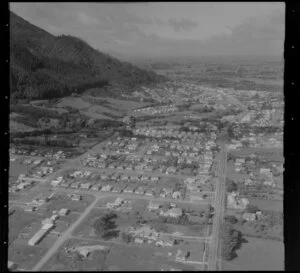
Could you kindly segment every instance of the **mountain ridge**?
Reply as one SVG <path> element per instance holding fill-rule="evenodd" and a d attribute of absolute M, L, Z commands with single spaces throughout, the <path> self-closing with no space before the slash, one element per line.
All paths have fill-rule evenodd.
<path fill-rule="evenodd" d="M 89 88 L 101 88 L 116 83 L 122 86 L 126 92 L 131 92 L 131 89 L 141 84 L 145 85 L 156 83 L 165 79 L 161 76 L 156 74 L 152 71 L 144 70 L 125 61 L 121 61 L 114 57 L 95 49 L 82 39 L 68 35 L 55 36 L 44 30 L 32 24 L 11 11 L 10 14 L 10 68 L 11 94 L 14 98 L 43 99 L 66 96 L 72 93 L 80 93 Z"/>

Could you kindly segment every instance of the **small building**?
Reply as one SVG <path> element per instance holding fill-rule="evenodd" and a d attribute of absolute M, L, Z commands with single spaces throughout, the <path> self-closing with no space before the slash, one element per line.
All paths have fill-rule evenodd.
<path fill-rule="evenodd" d="M 58 213 L 60 216 L 64 216 L 68 214 L 70 210 L 66 208 L 62 208 Z"/>
<path fill-rule="evenodd" d="M 176 218 L 182 216 L 182 210 L 179 208 L 171 208 L 168 212 L 168 213 L 170 217 L 174 217 Z"/>
<path fill-rule="evenodd" d="M 93 185 L 91 189 L 94 191 L 98 191 L 101 187 L 101 185 L 100 184 L 97 184 Z"/>
<path fill-rule="evenodd" d="M 144 243 L 145 239 L 141 238 L 135 238 L 134 241 L 135 243 L 142 244 Z"/>
<path fill-rule="evenodd" d="M 177 251 L 175 260 L 179 262 L 185 262 L 188 257 L 189 257 L 190 253 L 191 252 L 186 252 L 179 249 L 177 250 L 179 251 Z"/>
<path fill-rule="evenodd" d="M 56 214 L 54 214 L 49 218 L 53 221 L 54 221 L 58 219 L 60 217 Z"/>
<path fill-rule="evenodd" d="M 82 195 L 74 194 L 73 194 L 71 198 L 71 200 L 76 201 L 80 201 L 82 197 L 80 196 Z"/>
<path fill-rule="evenodd" d="M 165 238 L 158 240 L 155 244 L 156 246 L 171 247 L 174 245 L 174 239 L 172 239 L 169 237 L 165 237 Z"/>
<path fill-rule="evenodd" d="M 145 195 L 148 196 L 154 196 L 153 190 L 149 189 L 150 190 L 146 190 Z"/>
<path fill-rule="evenodd" d="M 137 187 L 136 185 L 131 185 L 127 186 L 124 190 L 123 189 L 124 193 L 133 193 Z"/>
<path fill-rule="evenodd" d="M 153 211 L 154 209 L 154 211 L 159 209 L 161 206 L 162 205 L 156 202 L 150 201 L 147 207 L 147 208 L 149 211 Z"/>
<path fill-rule="evenodd" d="M 41 229 L 28 241 L 28 245 L 33 246 L 37 245 L 50 231 L 53 226 L 52 227 L 48 226 L 48 229 Z"/>
<path fill-rule="evenodd" d="M 172 195 L 173 200 L 174 199 L 177 199 L 181 197 L 181 192 L 179 191 L 174 191 Z"/>
<path fill-rule="evenodd" d="M 81 184 L 81 188 L 84 189 L 89 189 L 91 187 L 90 183 L 83 183 L 85 184 Z"/>
<path fill-rule="evenodd" d="M 111 191 L 112 187 L 111 185 L 106 185 L 102 187 L 101 190 L 102 191 L 106 192 Z"/>
<path fill-rule="evenodd" d="M 244 213 L 242 217 L 244 220 L 249 221 L 254 221 L 258 218 L 257 217 L 256 213 Z"/>

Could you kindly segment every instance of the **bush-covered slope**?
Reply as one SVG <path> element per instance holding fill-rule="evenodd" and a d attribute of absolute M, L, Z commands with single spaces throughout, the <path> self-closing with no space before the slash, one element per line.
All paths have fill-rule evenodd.
<path fill-rule="evenodd" d="M 70 95 L 72 92 L 80 93 L 89 88 L 102 87 L 113 82 L 120 84 L 125 87 L 133 87 L 139 84 L 148 84 L 163 80 L 163 77 L 157 75 L 153 72 L 146 71 L 136 67 L 128 63 L 120 61 L 91 47 L 87 43 L 76 37 L 62 35 L 57 37 L 33 25 L 11 12 L 10 15 L 10 67 L 11 93 L 13 98 L 45 99 Z"/>

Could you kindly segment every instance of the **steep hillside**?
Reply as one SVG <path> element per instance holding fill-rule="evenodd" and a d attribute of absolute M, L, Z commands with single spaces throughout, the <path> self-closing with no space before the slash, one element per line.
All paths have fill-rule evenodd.
<path fill-rule="evenodd" d="M 31 24 L 10 11 L 10 62 L 11 68 L 10 73 L 12 98 L 42 99 L 69 95 L 74 92 L 79 94 L 89 88 L 102 87 L 114 83 L 118 83 L 126 90 L 130 91 L 130 88 L 140 84 L 148 84 L 157 82 L 163 80 L 163 77 L 159 76 L 153 72 L 143 70 L 126 62 L 122 62 L 93 48 L 79 38 L 63 35 L 57 37 Z"/>

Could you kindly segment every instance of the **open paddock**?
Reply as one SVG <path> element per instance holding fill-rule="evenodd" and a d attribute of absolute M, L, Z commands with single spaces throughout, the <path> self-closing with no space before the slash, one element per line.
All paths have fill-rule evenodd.
<path fill-rule="evenodd" d="M 266 159 L 270 161 L 274 161 L 283 162 L 284 160 L 283 154 L 283 150 L 279 148 L 241 148 L 243 149 L 229 151 L 233 156 L 244 157 L 248 156 L 252 154 L 257 154 L 264 157 Z"/>
<path fill-rule="evenodd" d="M 76 255 L 71 255 L 67 253 L 64 249 L 65 247 L 70 248 L 80 246 L 99 245 L 99 242 L 95 241 L 90 241 L 74 239 L 69 239 L 71 240 L 66 241 L 43 268 L 42 271 L 84 271 L 105 271 L 105 259 L 107 255 L 107 251 L 94 251 L 89 255 L 87 259 L 83 259 Z M 111 249 L 111 244 L 101 243 L 102 246 L 107 246 L 109 251 L 110 247 Z"/>
<path fill-rule="evenodd" d="M 22 268 L 26 270 L 31 270 L 34 265 L 39 261 L 48 250 L 51 245 L 55 242 L 54 238 L 48 237 L 49 238 L 46 237 L 41 243 L 36 246 L 29 246 L 25 240 L 22 244 L 21 242 L 15 243 L 15 242 L 11 245 L 9 246 L 8 251 L 8 260 L 12 261 L 17 264 L 19 268 Z"/>
<path fill-rule="evenodd" d="M 266 270 L 284 270 L 284 246 L 282 242 L 275 241 L 258 238 L 247 237 L 247 243 L 242 244 L 242 246 L 237 252 L 237 257 L 231 261 L 222 261 L 222 269 L 227 271 L 231 271 Z"/>
<path fill-rule="evenodd" d="M 36 222 L 36 224 L 40 225 L 41 221 L 46 217 L 35 212 L 25 212 L 22 208 L 16 207 L 15 208 L 14 207 L 15 211 L 12 215 L 10 215 L 8 219 L 9 233 L 9 244 L 11 244 L 19 235 L 22 230 L 26 227 L 30 226 L 34 226 Z"/>
<path fill-rule="evenodd" d="M 73 212 L 81 213 L 82 212 L 92 203 L 95 197 L 92 195 L 82 195 L 82 199 L 79 201 L 74 201 L 69 197 L 68 197 L 66 193 L 58 192 L 56 192 L 49 202 L 44 205 L 46 211 L 60 210 L 62 208 L 66 208 Z"/>
<path fill-rule="evenodd" d="M 275 211 L 283 212 L 283 203 L 282 201 L 272 200 L 253 199 L 249 199 L 250 203 L 251 204 L 256 206 L 260 209 L 262 210 Z"/>

